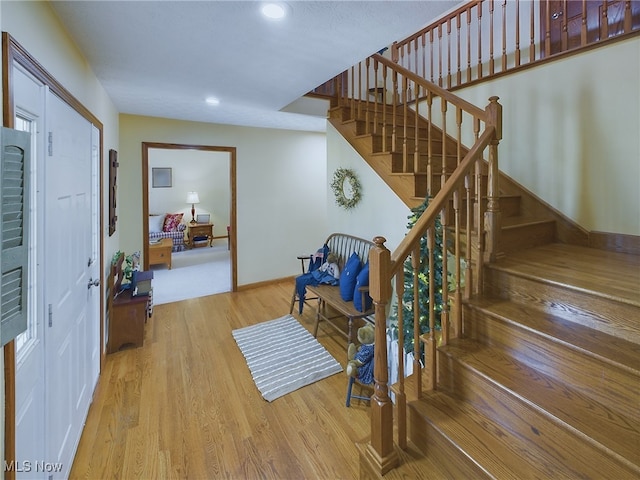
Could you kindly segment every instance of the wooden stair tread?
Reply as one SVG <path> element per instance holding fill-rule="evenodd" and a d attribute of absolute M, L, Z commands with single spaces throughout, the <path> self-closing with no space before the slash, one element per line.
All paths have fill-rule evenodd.
<path fill-rule="evenodd" d="M 640 443 L 640 420 L 627 417 L 623 417 L 608 406 L 597 402 L 563 382 L 542 373 L 514 359 L 501 349 L 483 345 L 468 339 L 453 339 L 448 346 L 439 347 L 443 353 L 461 362 L 508 395 L 518 399 L 548 418 L 554 423 L 560 423 L 572 430 L 580 437 L 585 435 L 602 446 L 602 456 L 621 456 L 623 463 L 634 462 L 640 474 L 640 451 L 637 447 Z"/>
<path fill-rule="evenodd" d="M 608 474 L 615 475 L 607 478 L 627 478 L 631 469 L 619 466 L 618 462 L 594 450 L 592 458 L 586 460 L 574 455 L 575 451 L 567 451 L 566 446 L 531 425 L 529 432 L 525 433 L 513 430 L 490 418 L 468 403 L 460 401 L 443 392 L 432 391 L 425 394 L 421 399 L 410 403 L 410 407 L 416 410 L 444 436 L 449 439 L 466 459 L 473 459 L 479 469 L 492 478 L 605 478 Z M 547 449 L 541 445 L 546 442 Z"/>
<path fill-rule="evenodd" d="M 565 347 L 577 350 L 586 355 L 595 357 L 602 361 L 623 369 L 632 374 L 640 376 L 640 348 L 637 344 L 578 323 L 567 320 L 535 307 L 500 299 L 481 298 L 472 300 L 468 303 L 468 307 L 480 309 L 498 317 L 505 321 L 519 324 L 530 331 L 543 335 L 563 343 Z"/>
<path fill-rule="evenodd" d="M 530 278 L 550 282 L 597 296 L 601 296 L 617 301 L 640 307 L 640 256 L 585 247 L 554 243 L 512 253 L 505 258 L 491 265 L 491 267 Z"/>

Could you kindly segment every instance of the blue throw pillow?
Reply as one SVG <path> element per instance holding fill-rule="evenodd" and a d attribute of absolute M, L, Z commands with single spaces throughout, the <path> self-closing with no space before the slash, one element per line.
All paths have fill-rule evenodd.
<path fill-rule="evenodd" d="M 359 288 L 369 285 L 369 265 L 368 261 L 361 270 L 357 276 L 353 295 L 353 300 L 354 306 L 358 311 L 363 312 L 370 309 L 372 305 L 372 299 L 367 291 L 365 294 L 365 303 L 363 308 L 363 295 Z"/>
<path fill-rule="evenodd" d="M 358 273 L 360 272 L 361 267 L 361 263 L 357 253 L 353 252 L 347 261 L 341 273 L 339 285 L 340 287 L 340 293 L 343 300 L 348 301 L 353 301 L 353 294 Z"/>

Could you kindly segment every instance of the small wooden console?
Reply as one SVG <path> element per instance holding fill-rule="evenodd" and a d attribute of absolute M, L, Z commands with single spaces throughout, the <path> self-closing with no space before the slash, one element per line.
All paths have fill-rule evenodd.
<path fill-rule="evenodd" d="M 112 267 L 108 281 L 108 290 L 107 295 L 108 303 L 107 307 L 108 327 L 107 353 L 113 353 L 130 346 L 139 347 L 143 345 L 144 337 L 144 326 L 151 312 L 152 295 L 133 296 L 130 289 L 121 290 L 121 283 L 123 274 L 122 269 L 124 254 L 121 255 Z"/>

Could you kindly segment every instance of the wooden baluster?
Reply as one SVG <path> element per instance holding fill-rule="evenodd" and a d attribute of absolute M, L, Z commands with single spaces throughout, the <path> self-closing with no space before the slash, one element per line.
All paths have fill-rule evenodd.
<path fill-rule="evenodd" d="M 433 62 L 434 56 L 434 31 L 433 29 L 429 31 L 430 35 L 430 70 L 431 74 L 430 77 L 430 81 L 435 84 L 434 75 L 434 60 Z"/>
<path fill-rule="evenodd" d="M 485 224 L 487 231 L 486 260 L 494 263 L 502 253 L 500 250 L 500 239 L 501 215 L 499 203 L 499 191 L 498 180 L 499 176 L 498 165 L 498 145 L 502 137 L 502 107 L 498 102 L 499 97 L 493 96 L 489 98 L 490 104 L 486 107 L 487 119 L 487 123 L 494 126 L 496 130 L 496 134 L 489 145 L 489 159 L 488 184 L 487 193 L 488 201 L 485 219 Z"/>
<path fill-rule="evenodd" d="M 484 209 L 482 201 L 483 195 L 482 176 L 483 164 L 479 158 L 475 165 L 475 197 L 474 222 L 476 227 L 478 256 L 476 266 L 476 280 L 474 293 L 479 293 L 482 285 L 484 249 Z M 479 118 L 474 125 L 475 140 L 479 139 L 480 123 Z"/>
<path fill-rule="evenodd" d="M 440 100 L 442 118 L 441 123 L 442 136 L 441 139 L 442 143 L 441 166 L 441 183 L 440 187 L 443 188 L 446 182 L 447 174 L 447 138 L 447 112 L 448 102 L 442 98 Z"/>
<path fill-rule="evenodd" d="M 387 76 L 388 68 L 385 66 L 383 66 L 382 76 L 383 78 L 382 82 L 383 86 L 382 97 L 383 115 L 382 130 L 382 152 L 389 152 L 387 137 L 388 133 L 387 120 L 387 98 L 386 94 L 387 90 L 386 86 L 387 84 Z M 375 76 L 377 83 L 377 72 Z"/>
<path fill-rule="evenodd" d="M 456 86 L 460 85 L 462 81 L 461 60 L 461 15 L 459 12 L 456 16 L 456 21 L 457 43 L 457 63 L 456 82 Z"/>
<path fill-rule="evenodd" d="M 402 158 L 402 172 L 405 173 L 409 172 L 408 165 L 408 147 L 407 143 L 408 131 L 408 80 L 405 75 L 402 78 L 402 88 L 403 110 L 403 127 Z"/>
<path fill-rule="evenodd" d="M 365 118 L 366 132 L 370 134 L 370 122 L 371 118 L 370 113 L 370 94 L 369 96 L 370 88 L 370 56 L 365 60 L 366 78 L 366 91 L 367 93 L 365 103 Z"/>
<path fill-rule="evenodd" d="M 432 117 L 432 113 L 433 95 L 431 91 L 428 91 L 426 99 L 427 111 L 427 147 L 428 151 L 427 170 L 427 197 L 432 198 L 433 196 L 433 140 Z"/>
<path fill-rule="evenodd" d="M 464 276 L 465 284 L 465 289 L 464 296 L 465 300 L 469 300 L 473 293 L 473 279 L 472 254 L 472 228 L 473 210 L 471 186 L 472 182 L 472 175 L 470 173 L 466 175 L 464 187 L 465 187 L 466 203 L 466 235 L 465 240 L 466 244 L 465 255 L 465 272 Z M 458 331 L 461 335 L 461 330 Z"/>
<path fill-rule="evenodd" d="M 534 8 L 535 2 L 530 2 L 530 35 L 529 58 L 529 64 L 536 60 L 535 49 L 535 13 Z"/>
<path fill-rule="evenodd" d="M 631 32 L 632 28 L 632 20 L 631 1 L 629 0 L 625 0 L 624 17 L 624 33 L 628 33 Z"/>
<path fill-rule="evenodd" d="M 467 82 L 471 82 L 472 77 L 471 60 L 471 21 L 472 15 L 471 8 L 466 9 L 467 17 Z"/>
<path fill-rule="evenodd" d="M 455 307 L 453 319 L 453 327 L 452 338 L 457 338 L 461 337 L 462 321 L 462 305 L 461 260 L 462 258 L 460 242 L 461 229 L 460 208 L 460 203 L 461 189 L 457 188 L 454 192 L 453 200 L 454 218 L 454 251 L 455 261 L 454 266 L 455 284 L 454 301 Z"/>
<path fill-rule="evenodd" d="M 398 87 L 398 74 L 394 69 L 392 79 L 393 86 L 392 95 L 392 103 L 393 107 L 392 114 L 392 143 L 391 147 L 393 152 L 397 152 L 397 109 Z"/>
<path fill-rule="evenodd" d="M 422 381 L 420 373 L 420 363 L 421 337 L 420 314 L 420 284 L 419 275 L 423 266 L 421 256 L 419 243 L 412 251 L 410 259 L 413 271 L 413 290 L 412 294 L 413 310 L 413 351 L 414 355 L 413 362 L 413 373 L 415 380 L 415 393 L 418 399 L 422 396 Z"/>
<path fill-rule="evenodd" d="M 404 299 L 404 270 L 401 270 L 395 277 L 397 304 L 398 338 L 398 386 L 396 394 L 397 427 L 398 431 L 398 446 L 404 450 L 407 446 L 407 429 L 406 406 L 404 354 L 404 344 L 405 340 L 404 329 L 404 312 L 402 307 Z"/>
<path fill-rule="evenodd" d="M 508 70 L 507 59 L 507 30 L 506 21 L 507 17 L 506 6 L 507 2 L 504 0 L 502 7 L 502 65 L 501 72 Z"/>
<path fill-rule="evenodd" d="M 477 15 L 478 21 L 478 29 L 477 27 L 478 35 L 478 66 L 477 64 L 478 72 L 478 79 L 483 78 L 482 57 L 482 3 L 477 3 L 478 11 Z"/>
<path fill-rule="evenodd" d="M 442 345 L 447 345 L 450 338 L 449 318 L 448 271 L 448 258 L 446 246 L 449 242 L 448 238 L 449 234 L 449 208 L 447 204 L 442 210 L 440 216 L 442 228 L 442 250 L 437 253 L 442 255 L 442 290 L 441 294 L 442 298 L 441 324 L 442 332 Z"/>
<path fill-rule="evenodd" d="M 355 120 L 355 97 L 354 92 L 355 86 L 354 82 L 355 70 L 355 66 L 351 66 L 351 78 L 350 99 L 350 116 L 351 120 Z"/>
<path fill-rule="evenodd" d="M 399 48 L 397 42 L 398 41 L 394 41 L 391 48 L 391 58 L 394 63 L 398 63 L 399 61 Z"/>
<path fill-rule="evenodd" d="M 419 61 L 418 55 L 419 45 L 418 38 L 417 36 L 414 40 L 415 45 L 414 46 L 414 65 L 415 65 L 414 69 L 414 73 L 419 74 L 418 59 Z M 417 96 L 416 94 L 416 98 L 417 100 Z"/>
<path fill-rule="evenodd" d="M 460 217 L 461 187 L 454 192 L 453 206 L 454 210 L 454 228 L 455 274 L 455 297 L 454 301 L 456 307 L 454 321 L 454 338 L 459 338 L 461 335 L 462 321 L 461 266 L 460 235 L 461 221 Z M 461 107 L 456 107 L 457 139 L 456 166 L 459 166 L 462 160 L 462 135 L 463 113 Z M 443 245 L 446 253 L 446 244 Z"/>
<path fill-rule="evenodd" d="M 378 132 L 379 114 L 379 101 L 378 96 L 376 93 L 374 96 L 374 111 L 373 122 L 371 130 L 367 130 L 367 133 L 371 133 L 375 134 Z M 374 75 L 377 80 L 378 74 L 379 62 L 376 60 L 374 60 Z M 388 67 L 382 65 L 383 71 Z"/>
<path fill-rule="evenodd" d="M 407 70 L 411 71 L 411 42 L 409 42 L 406 44 L 407 50 L 407 65 L 404 67 L 408 69 Z"/>
<path fill-rule="evenodd" d="M 520 0 L 516 0 L 516 35 L 515 42 L 516 40 L 515 63 L 515 67 L 520 66 L 521 62 L 520 38 Z M 506 0 L 505 3 L 506 6 Z"/>
<path fill-rule="evenodd" d="M 357 114 L 357 118 L 360 119 L 362 118 L 362 83 L 363 85 L 362 78 L 362 62 L 358 62 L 358 91 Z"/>
<path fill-rule="evenodd" d="M 446 22 L 447 28 L 447 88 L 451 88 L 451 47 L 452 49 L 451 42 L 451 20 L 449 17 Z"/>
<path fill-rule="evenodd" d="M 391 296 L 390 285 L 390 274 L 391 270 L 390 253 L 384 244 L 387 239 L 379 236 L 374 238 L 374 246 L 369 253 L 370 271 L 370 292 L 375 308 L 375 347 L 374 358 L 374 392 L 371 398 L 370 414 L 371 424 L 371 439 L 365 450 L 365 455 L 369 464 L 381 475 L 396 467 L 400 460 L 394 447 L 393 436 L 393 405 L 388 394 L 388 369 L 386 339 L 386 306 Z"/>
<path fill-rule="evenodd" d="M 437 29 L 438 33 L 438 85 L 442 87 L 443 85 L 443 76 L 442 53 L 442 24 L 439 24 Z"/>
<path fill-rule="evenodd" d="M 489 36 L 490 36 L 489 43 L 489 47 L 490 51 L 489 56 L 490 56 L 489 61 L 489 74 L 493 76 L 495 72 L 494 57 L 494 0 L 489 0 L 489 15 L 490 19 Z M 479 26 L 479 30 L 483 27 Z"/>
<path fill-rule="evenodd" d="M 603 0 L 602 11 L 601 31 L 600 36 L 600 40 L 606 40 L 609 36 L 608 13 L 608 6 L 609 2 L 607 0 Z"/>
<path fill-rule="evenodd" d="M 551 42 L 550 25 L 551 21 L 550 4 L 548 0 L 546 1 L 545 22 L 545 31 L 544 54 L 545 59 L 551 55 Z M 532 3 L 532 9 L 533 7 L 533 2 Z"/>
<path fill-rule="evenodd" d="M 587 15 L 587 5 L 586 0 L 582 0 L 581 25 L 581 46 L 586 46 L 588 42 L 588 38 Z"/>
<path fill-rule="evenodd" d="M 429 330 L 424 352 L 425 373 L 427 377 L 426 382 L 426 386 L 427 390 L 433 390 L 436 388 L 437 376 L 436 353 L 437 342 L 435 335 L 435 313 L 434 309 L 435 299 L 435 274 L 434 270 L 435 226 L 430 226 L 427 231 L 428 258 L 429 268 L 429 312 L 428 316 L 429 322 Z"/>
<path fill-rule="evenodd" d="M 427 79 L 426 66 L 426 33 L 421 34 L 422 44 L 422 50 L 421 48 L 422 54 L 422 78 Z"/>
<path fill-rule="evenodd" d="M 417 172 L 421 171 L 420 166 L 419 138 L 419 126 L 420 122 L 419 109 L 419 103 L 418 99 L 420 98 L 420 85 L 416 83 L 415 85 L 416 99 L 414 111 L 414 124 L 415 122 L 414 131 L 414 155 L 413 164 L 414 162 L 413 172 Z"/>
<path fill-rule="evenodd" d="M 568 32 L 567 16 L 568 10 L 567 0 L 564 0 L 562 7 L 564 13 L 561 18 L 561 51 L 564 52 L 568 50 L 569 41 Z"/>

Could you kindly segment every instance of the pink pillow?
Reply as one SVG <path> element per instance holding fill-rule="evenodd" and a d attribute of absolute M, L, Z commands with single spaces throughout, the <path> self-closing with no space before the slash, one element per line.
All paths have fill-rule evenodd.
<path fill-rule="evenodd" d="M 163 230 L 165 232 L 170 232 L 177 231 L 178 226 L 181 222 L 183 217 L 183 212 L 178 214 L 167 214 L 164 219 Z"/>

